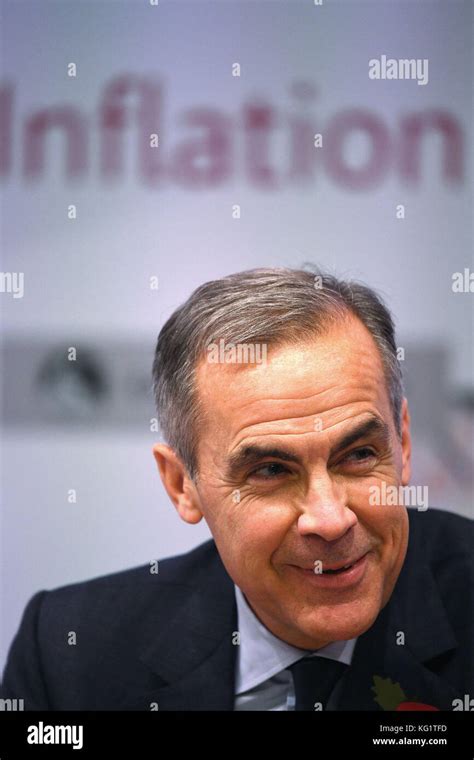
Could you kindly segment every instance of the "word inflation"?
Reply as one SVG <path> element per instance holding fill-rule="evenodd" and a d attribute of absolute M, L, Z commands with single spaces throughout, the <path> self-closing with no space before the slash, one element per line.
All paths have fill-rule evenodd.
<path fill-rule="evenodd" d="M 363 103 L 329 113 L 314 82 L 299 80 L 290 83 L 287 96 L 274 102 L 257 93 L 227 111 L 211 103 L 194 103 L 178 110 L 171 105 L 175 99 L 162 80 L 132 73 L 110 78 L 99 91 L 97 100 L 88 103 L 82 99 L 46 103 L 31 110 L 22 110 L 25 97 L 10 80 L 0 86 L 0 178 L 6 180 L 12 177 L 27 182 L 45 181 L 58 172 L 64 181 L 89 180 L 111 183 L 129 180 L 131 172 L 151 189 L 174 185 L 198 191 L 232 183 L 239 176 L 257 189 L 278 191 L 286 187 L 327 181 L 350 191 L 366 191 L 395 173 L 401 182 L 419 186 L 433 162 L 426 163 L 425 141 L 438 134 L 435 168 L 442 183 L 463 183 L 466 162 L 463 126 L 456 114 L 444 108 L 434 107 L 417 109 L 405 108 L 390 121 Z M 428 76 L 418 65 L 408 67 L 375 61 L 369 77 L 388 78 L 409 74 Z M 356 163 L 348 158 L 351 146 L 362 137 L 368 148 Z"/>

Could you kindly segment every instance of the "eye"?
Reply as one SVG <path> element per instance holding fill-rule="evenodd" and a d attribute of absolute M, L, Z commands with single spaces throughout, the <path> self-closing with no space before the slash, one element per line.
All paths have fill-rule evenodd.
<path fill-rule="evenodd" d="M 346 462 L 358 464 L 359 463 L 365 463 L 372 458 L 376 456 L 372 448 L 368 447 L 362 447 L 352 451 L 343 458 L 341 462 Z"/>
<path fill-rule="evenodd" d="M 249 477 L 257 477 L 257 479 L 266 480 L 276 479 L 280 475 L 288 473 L 288 469 L 282 464 L 273 462 L 262 465 L 256 469 L 249 473 Z"/>

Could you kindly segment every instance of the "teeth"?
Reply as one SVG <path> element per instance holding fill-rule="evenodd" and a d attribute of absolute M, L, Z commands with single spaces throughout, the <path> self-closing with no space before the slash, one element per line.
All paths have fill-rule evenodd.
<path fill-rule="evenodd" d="M 323 571 L 326 573 L 332 574 L 339 573 L 348 569 L 352 567 L 352 564 L 341 567 L 342 568 L 337 569 L 333 569 Z"/>

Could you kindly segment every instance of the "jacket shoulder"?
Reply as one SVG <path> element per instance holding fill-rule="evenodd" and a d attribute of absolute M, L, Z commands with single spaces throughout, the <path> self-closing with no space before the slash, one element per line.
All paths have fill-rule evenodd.
<path fill-rule="evenodd" d="M 448 621 L 457 643 L 457 650 L 445 656 L 446 661 L 438 667 L 452 668 L 446 678 L 454 683 L 466 682 L 466 690 L 471 691 L 473 687 L 471 666 L 474 631 L 473 603 L 474 599 L 473 542 L 474 522 L 468 518 L 442 510 L 432 509 L 424 512 L 410 514 L 410 560 L 407 566 L 405 592 L 415 597 L 415 608 L 414 615 L 421 613 L 424 608 L 423 601 L 426 587 L 415 583 L 418 569 L 427 565 L 436 586 L 444 616 Z M 431 604 L 434 600 L 427 600 L 425 604 Z"/>
<path fill-rule="evenodd" d="M 151 561 L 145 564 L 98 576 L 83 581 L 56 587 L 45 592 L 51 603 L 74 599 L 83 596 L 93 597 L 112 596 L 116 593 L 147 593 L 147 590 L 155 589 L 157 584 L 188 585 L 200 575 L 210 569 L 218 557 L 217 551 L 214 541 L 210 540 L 185 553 L 166 557 Z"/>
<path fill-rule="evenodd" d="M 25 608 L 18 630 L 10 648 L 0 688 L 1 699 L 24 698 L 26 710 L 51 709 L 81 709 L 84 694 L 88 695 L 87 703 L 99 705 L 105 698 L 100 689 L 104 683 L 115 684 L 126 673 L 137 667 L 135 656 L 144 634 L 156 635 L 165 626 L 169 617 L 203 575 L 212 583 L 213 577 L 222 579 L 222 568 L 215 544 L 212 539 L 186 553 L 169 557 L 150 563 L 76 583 L 39 591 L 30 598 Z M 105 676 L 98 680 L 98 665 Z"/>
<path fill-rule="evenodd" d="M 214 541 L 212 539 L 186 553 L 167 557 L 138 566 L 43 592 L 39 622 L 44 630 L 52 630 L 53 625 L 57 630 L 57 621 L 66 621 L 88 631 L 89 641 L 92 636 L 92 629 L 98 637 L 113 629 L 117 635 L 119 628 L 123 632 L 127 629 L 140 628 L 140 619 L 151 614 L 166 614 L 173 606 L 177 597 L 199 581 L 200 576 L 211 573 L 213 568 L 220 560 Z"/>
<path fill-rule="evenodd" d="M 410 528 L 410 543 L 413 549 L 424 554 L 430 565 L 436 566 L 454 558 L 471 560 L 472 556 L 474 529 L 474 520 L 445 510 L 431 508 L 425 511 L 418 511 L 414 509 L 408 509 Z"/>

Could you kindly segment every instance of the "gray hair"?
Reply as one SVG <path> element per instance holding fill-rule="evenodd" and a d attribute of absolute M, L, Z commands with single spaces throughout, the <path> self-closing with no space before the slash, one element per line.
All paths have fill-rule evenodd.
<path fill-rule="evenodd" d="M 367 286 L 354 281 L 345 281 L 311 267 L 312 269 L 264 268 L 245 271 L 203 284 L 168 319 L 159 333 L 153 365 L 153 389 L 160 427 L 165 440 L 180 457 L 192 479 L 197 480 L 197 431 L 205 417 L 196 389 L 196 369 L 208 350 L 208 346 L 218 340 L 224 340 L 226 345 L 261 344 L 273 347 L 300 343 L 321 333 L 331 323 L 353 314 L 362 322 L 371 334 L 379 350 L 397 433 L 401 437 L 401 411 L 403 396 L 402 375 L 398 359 L 394 325 L 390 312 L 378 294 Z"/>

